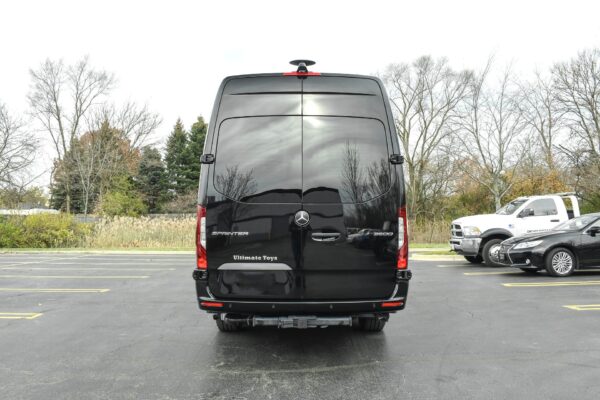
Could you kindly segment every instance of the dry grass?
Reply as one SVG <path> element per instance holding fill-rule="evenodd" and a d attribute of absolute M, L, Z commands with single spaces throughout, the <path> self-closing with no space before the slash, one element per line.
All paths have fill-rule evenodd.
<path fill-rule="evenodd" d="M 101 249 L 152 249 L 189 250 L 195 248 L 195 232 L 196 220 L 195 216 L 183 216 L 179 218 L 155 217 L 118 217 L 102 219 L 95 224 L 93 230 L 83 241 L 83 247 Z M 450 235 L 450 221 L 411 221 L 409 225 L 410 243 L 429 244 L 447 243 Z"/>
<path fill-rule="evenodd" d="M 450 238 L 450 221 L 441 220 L 437 221 L 417 221 L 419 222 L 412 221 L 409 224 L 409 239 L 411 243 L 447 243 Z"/>
<path fill-rule="evenodd" d="M 93 231 L 84 242 L 84 247 L 89 248 L 118 249 L 152 249 L 187 250 L 195 248 L 195 237 L 196 217 L 189 216 L 175 219 L 170 218 L 128 217 L 117 217 L 103 219 L 95 224 Z"/>

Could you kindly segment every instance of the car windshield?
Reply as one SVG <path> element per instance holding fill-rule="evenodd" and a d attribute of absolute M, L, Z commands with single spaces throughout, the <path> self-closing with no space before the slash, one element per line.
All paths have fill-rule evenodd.
<path fill-rule="evenodd" d="M 594 221 L 599 218 L 596 216 L 581 216 L 565 222 L 554 227 L 553 230 L 564 231 L 576 231 L 581 229 L 585 227 Z"/>
<path fill-rule="evenodd" d="M 496 214 L 503 215 L 510 215 L 514 213 L 520 206 L 526 202 L 526 199 L 517 199 L 510 202 L 502 207 L 496 211 Z"/>

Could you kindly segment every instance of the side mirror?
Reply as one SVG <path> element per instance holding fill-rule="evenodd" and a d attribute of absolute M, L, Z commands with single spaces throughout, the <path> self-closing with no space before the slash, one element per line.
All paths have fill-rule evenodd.
<path fill-rule="evenodd" d="M 518 218 L 523 218 L 531 216 L 534 216 L 534 210 L 530 208 L 525 208 L 527 209 L 524 209 L 519 213 Z"/>
<path fill-rule="evenodd" d="M 592 226 L 587 232 L 590 236 L 594 237 L 599 234 L 600 234 L 600 226 Z"/>

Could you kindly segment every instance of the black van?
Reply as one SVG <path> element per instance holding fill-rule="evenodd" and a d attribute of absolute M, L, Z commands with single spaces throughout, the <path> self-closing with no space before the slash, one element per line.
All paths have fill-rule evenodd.
<path fill-rule="evenodd" d="M 269 326 L 302 328 L 341 325 L 355 326 L 368 331 L 381 331 L 390 314 L 405 307 L 409 282 L 407 224 L 401 154 L 388 97 L 379 79 L 367 76 L 316 73 L 307 70 L 308 60 L 297 60 L 298 70 L 290 73 L 240 75 L 224 78 L 217 95 L 202 156 L 199 191 L 197 237 L 197 267 L 193 274 L 200 308 L 213 314 L 220 331 L 232 331 L 249 326 Z"/>

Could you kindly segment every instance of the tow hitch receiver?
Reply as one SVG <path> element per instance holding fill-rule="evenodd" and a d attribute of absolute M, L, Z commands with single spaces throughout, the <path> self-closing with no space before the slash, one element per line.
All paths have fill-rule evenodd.
<path fill-rule="evenodd" d="M 280 328 L 291 328 L 302 329 L 331 326 L 352 326 L 352 316 L 346 316 L 321 317 L 315 316 L 281 316 L 277 317 L 255 316 L 252 319 L 252 326 L 274 326 Z"/>

